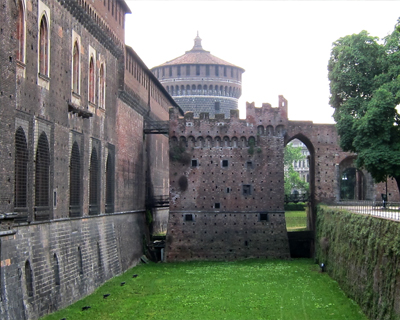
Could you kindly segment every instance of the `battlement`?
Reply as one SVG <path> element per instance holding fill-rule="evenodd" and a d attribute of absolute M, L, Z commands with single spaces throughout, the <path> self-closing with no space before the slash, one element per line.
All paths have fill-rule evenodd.
<path fill-rule="evenodd" d="M 245 119 L 239 119 L 239 110 L 230 110 L 230 117 L 226 119 L 224 114 L 216 114 L 214 118 L 210 118 L 209 113 L 200 113 L 198 118 L 194 117 L 194 113 L 191 111 L 185 113 L 183 117 L 179 115 L 178 111 L 170 107 L 170 137 L 176 136 L 189 138 L 190 136 L 207 138 L 205 137 L 209 136 L 214 138 L 226 136 L 230 139 L 244 137 L 248 138 L 258 136 L 282 137 L 285 135 L 288 122 L 287 115 L 287 101 L 281 96 L 279 96 L 279 107 L 273 108 L 269 103 L 264 103 L 261 108 L 256 108 L 254 103 L 247 103 L 246 108 L 247 115 Z"/>

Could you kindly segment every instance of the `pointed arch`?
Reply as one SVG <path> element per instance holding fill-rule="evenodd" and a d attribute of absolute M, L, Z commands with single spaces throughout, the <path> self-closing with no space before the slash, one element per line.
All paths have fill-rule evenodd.
<path fill-rule="evenodd" d="M 79 147 L 76 141 L 73 144 L 70 159 L 70 189 L 69 194 L 70 198 L 69 211 L 70 217 L 76 217 L 81 216 L 81 159 Z"/>
<path fill-rule="evenodd" d="M 25 41 L 26 25 L 25 8 L 25 4 L 23 0 L 19 0 L 18 3 L 18 18 L 17 31 L 18 47 L 17 56 L 17 60 L 24 63 L 25 61 Z"/>
<path fill-rule="evenodd" d="M 54 253 L 53 258 L 53 264 L 54 282 L 56 286 L 59 286 L 60 284 L 60 271 L 58 258 L 56 253 Z"/>
<path fill-rule="evenodd" d="M 94 103 L 95 103 L 95 69 L 93 56 L 91 56 L 89 62 L 89 102 Z"/>
<path fill-rule="evenodd" d="M 114 212 L 114 189 L 115 191 L 114 184 L 115 169 L 113 153 L 110 149 L 107 156 L 106 165 L 106 198 L 105 209 L 106 213 L 110 213 Z"/>
<path fill-rule="evenodd" d="M 27 188 L 28 178 L 28 151 L 26 138 L 24 130 L 20 127 L 16 130 L 15 139 L 15 163 L 14 180 L 15 178 L 14 187 L 14 206 L 17 207 L 23 208 L 27 207 L 27 194 L 28 186 Z"/>
<path fill-rule="evenodd" d="M 50 203 L 49 189 L 50 179 L 50 162 L 49 145 L 47 135 L 43 131 L 39 138 L 36 151 L 35 166 L 35 207 L 49 207 Z"/>
<path fill-rule="evenodd" d="M 25 279 L 26 289 L 28 297 L 33 297 L 34 293 L 33 276 L 33 274 L 31 266 L 29 261 L 28 259 L 25 263 L 24 271 L 25 275 Z"/>
<path fill-rule="evenodd" d="M 72 66 L 73 64 L 72 75 L 73 80 L 72 83 L 73 87 L 72 90 L 74 93 L 79 94 L 80 92 L 80 59 L 79 44 L 77 40 L 76 40 L 74 44 L 73 51 L 73 59 Z"/>
<path fill-rule="evenodd" d="M 90 161 L 89 184 L 89 214 L 91 215 L 95 215 L 99 213 L 99 191 L 98 193 L 99 187 L 99 169 L 98 156 L 96 147 L 93 147 L 92 149 Z"/>
<path fill-rule="evenodd" d="M 101 63 L 99 73 L 99 105 L 101 108 L 105 108 L 105 71 L 105 67 L 104 63 Z"/>
<path fill-rule="evenodd" d="M 49 74 L 49 31 L 48 22 L 46 16 L 46 14 L 43 14 L 41 20 L 40 19 L 39 40 L 39 73 L 42 75 L 48 76 Z"/>

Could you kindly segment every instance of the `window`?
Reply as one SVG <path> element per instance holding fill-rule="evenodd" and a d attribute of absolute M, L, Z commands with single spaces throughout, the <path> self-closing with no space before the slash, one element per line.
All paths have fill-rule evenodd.
<path fill-rule="evenodd" d="M 220 111 L 220 102 L 215 102 L 214 108 L 215 106 L 215 111 Z"/>
<path fill-rule="evenodd" d="M 27 260 L 25 264 L 25 276 L 26 288 L 28 297 L 33 297 L 34 293 L 33 286 L 33 274 L 29 260 Z"/>
<path fill-rule="evenodd" d="M 227 69 L 228 68 L 224 67 L 224 77 L 228 76 L 227 75 Z"/>
<path fill-rule="evenodd" d="M 253 169 L 253 162 L 251 161 L 247 161 L 246 163 L 247 169 Z"/>
<path fill-rule="evenodd" d="M 172 67 L 169 67 L 169 77 L 172 77 Z"/>
<path fill-rule="evenodd" d="M 76 141 L 73 144 L 71 153 L 70 164 L 70 193 L 69 191 L 70 200 L 69 211 L 70 217 L 77 217 L 81 216 L 81 164 L 79 147 Z"/>
<path fill-rule="evenodd" d="M 200 66 L 198 65 L 196 65 L 196 75 L 199 76 L 200 74 Z"/>
<path fill-rule="evenodd" d="M 222 160 L 222 167 L 228 167 L 228 160 Z"/>
<path fill-rule="evenodd" d="M 181 76 L 181 66 L 177 66 L 177 76 Z"/>
<path fill-rule="evenodd" d="M 102 63 L 100 67 L 99 74 L 99 105 L 101 108 L 105 108 L 105 76 L 104 63 Z"/>
<path fill-rule="evenodd" d="M 101 250 L 99 242 L 97 242 L 97 252 L 98 258 L 97 265 L 98 263 L 98 268 L 101 268 L 102 264 Z"/>
<path fill-rule="evenodd" d="M 80 247 L 78 247 L 78 258 L 77 256 L 78 262 L 77 260 L 78 264 L 78 271 L 80 275 L 83 275 L 83 263 L 82 252 Z"/>
<path fill-rule="evenodd" d="M 106 213 L 110 213 L 114 212 L 114 163 L 113 154 L 110 149 L 107 157 L 106 166 L 106 202 L 105 204 L 106 208 L 105 209 Z"/>
<path fill-rule="evenodd" d="M 215 66 L 215 75 L 218 76 L 219 76 L 219 67 L 217 66 Z"/>
<path fill-rule="evenodd" d="M 18 16 L 17 35 L 18 45 L 17 58 L 20 62 L 24 62 L 25 54 L 25 16 L 24 5 L 22 0 L 19 0 L 18 11 Z"/>
<path fill-rule="evenodd" d="M 41 21 L 40 20 L 39 42 L 39 73 L 42 75 L 48 76 L 48 72 L 49 52 L 48 26 L 48 21 L 47 23 L 46 15 L 43 15 Z"/>
<path fill-rule="evenodd" d="M 28 170 L 28 152 L 26 138 L 24 130 L 20 127 L 16 130 L 15 139 L 15 169 L 14 176 L 15 174 L 14 195 L 14 207 L 27 207 L 27 184 L 28 180 L 27 176 Z"/>
<path fill-rule="evenodd" d="M 252 194 L 251 185 L 243 185 L 242 188 L 242 194 L 246 196 L 250 195 Z"/>
<path fill-rule="evenodd" d="M 268 221 L 268 213 L 260 213 L 259 217 L 260 219 L 260 221 Z"/>
<path fill-rule="evenodd" d="M 96 147 L 93 147 L 92 149 L 90 161 L 89 184 L 89 214 L 91 215 L 95 215 L 99 213 L 99 195 L 98 188 L 99 190 L 98 178 L 98 174 L 99 168 L 97 151 Z"/>
<path fill-rule="evenodd" d="M 220 203 L 215 203 L 214 208 L 216 209 L 220 209 Z"/>
<path fill-rule="evenodd" d="M 190 74 L 190 65 L 187 65 L 186 68 L 186 76 L 189 76 Z"/>
<path fill-rule="evenodd" d="M 60 284 L 60 275 L 59 264 L 58 259 L 56 253 L 54 253 L 53 259 L 53 263 L 54 281 L 56 286 L 59 286 Z"/>
<path fill-rule="evenodd" d="M 78 41 L 75 41 L 73 49 L 73 64 L 72 62 L 73 68 L 72 72 L 73 84 L 73 92 L 77 94 L 79 94 L 80 90 L 79 86 L 80 80 L 80 57 Z"/>
<path fill-rule="evenodd" d="M 188 221 L 194 221 L 193 216 L 192 214 L 185 214 L 184 216 L 184 220 L 185 222 Z"/>
<path fill-rule="evenodd" d="M 43 131 L 39 138 L 36 152 L 35 167 L 35 205 L 37 209 L 49 206 L 49 194 L 50 172 L 50 162 L 49 147 L 48 140 L 46 135 Z"/>
<path fill-rule="evenodd" d="M 94 64 L 93 57 L 91 57 L 89 63 L 89 102 L 90 102 L 94 103 L 95 91 L 95 69 Z"/>
<path fill-rule="evenodd" d="M 191 166 L 193 167 L 197 167 L 198 165 L 198 160 L 196 159 L 192 159 L 191 162 Z"/>
<path fill-rule="evenodd" d="M 208 65 L 206 65 L 206 76 L 209 76 L 210 74 L 210 66 Z"/>
<path fill-rule="evenodd" d="M 229 187 L 227 188 L 226 189 L 226 193 L 230 193 L 231 189 Z"/>

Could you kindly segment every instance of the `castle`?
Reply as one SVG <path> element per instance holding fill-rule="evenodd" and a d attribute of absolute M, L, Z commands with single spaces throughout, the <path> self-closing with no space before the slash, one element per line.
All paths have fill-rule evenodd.
<path fill-rule="evenodd" d="M 131 12 L 124 0 L 4 0 L 0 16 L 3 23 L 0 32 L 0 102 L 1 130 L 0 157 L 1 161 L 0 232 L 0 318 L 9 320 L 34 319 L 66 306 L 92 292 L 107 280 L 139 262 L 149 237 L 147 216 L 152 215 L 154 232 L 165 231 L 168 220 L 166 255 L 167 261 L 203 259 L 217 260 L 253 257 L 290 257 L 283 205 L 283 149 L 286 143 L 298 137 L 310 150 L 310 186 L 313 206 L 317 201 L 332 202 L 340 198 L 339 185 L 343 172 L 352 166 L 352 155 L 342 152 L 337 145 L 337 134 L 334 126 L 287 120 L 287 101 L 281 96 L 277 108 L 265 103 L 260 109 L 248 103 L 246 119 L 238 119 L 237 101 L 241 93 L 241 75 L 244 70 L 221 60 L 205 61 L 175 61 L 155 68 L 156 77 L 146 66 L 134 50 L 125 44 L 125 15 Z M 365 172 L 366 183 L 361 195 L 366 198 L 376 197 L 381 191 Z M 187 99 L 199 99 L 193 112 L 184 114 L 179 105 Z M 190 55 L 208 56 L 197 37 Z"/>
<path fill-rule="evenodd" d="M 0 17 L 3 22 L 0 35 L 0 70 L 2 77 L 0 84 L 1 143 L 0 148 L 1 167 L 0 236 L 0 309 L 1 319 L 34 319 L 66 306 L 92 292 L 105 281 L 134 265 L 139 261 L 148 238 L 148 228 L 146 224 L 146 210 L 152 213 L 154 231 L 165 230 L 168 208 L 159 204 L 158 199 L 168 198 L 169 181 L 168 158 L 168 109 L 179 107 L 131 47 L 125 45 L 125 15 L 131 12 L 124 0 L 95 1 L 91 0 L 4 0 L 0 12 Z"/>

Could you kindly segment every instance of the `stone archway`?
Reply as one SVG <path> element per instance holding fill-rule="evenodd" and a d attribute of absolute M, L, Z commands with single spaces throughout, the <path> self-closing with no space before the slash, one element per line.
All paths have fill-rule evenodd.
<path fill-rule="evenodd" d="M 355 154 L 345 158 L 339 163 L 337 175 L 337 183 L 338 187 L 337 196 L 338 200 L 367 200 L 373 199 L 374 195 L 373 186 L 373 181 L 371 175 L 367 171 L 363 170 L 357 169 L 354 162 L 356 158 Z"/>
<path fill-rule="evenodd" d="M 309 196 L 308 211 L 309 213 L 307 219 L 307 228 L 310 230 L 315 230 L 315 215 L 314 211 L 315 201 L 315 149 L 311 141 L 304 134 L 298 133 L 290 137 L 286 135 L 285 140 L 285 147 L 290 142 L 296 139 L 302 142 L 307 148 L 309 153 L 308 157 L 309 169 Z"/>

